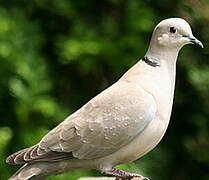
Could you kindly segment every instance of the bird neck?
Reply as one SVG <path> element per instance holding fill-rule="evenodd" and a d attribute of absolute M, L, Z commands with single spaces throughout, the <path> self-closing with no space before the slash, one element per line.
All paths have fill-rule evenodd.
<path fill-rule="evenodd" d="M 145 56 L 151 59 L 157 60 L 160 61 L 156 63 L 159 63 L 161 67 L 161 65 L 166 65 L 168 69 L 172 69 L 176 66 L 176 62 L 179 50 L 180 50 L 180 47 L 170 47 L 159 44 L 158 39 L 155 34 L 153 34 L 151 40 L 148 50 Z"/>
<path fill-rule="evenodd" d="M 160 62 L 157 63 L 161 64 L 159 66 L 160 69 L 161 67 L 162 71 L 167 71 L 169 75 L 170 80 L 172 88 L 173 90 L 175 86 L 176 67 L 176 63 L 179 50 L 174 48 L 172 49 L 162 46 L 156 45 L 154 42 L 152 45 L 152 42 L 145 56 L 146 57 L 154 59 L 156 59 Z M 173 95 L 173 92 L 172 93 Z"/>
<path fill-rule="evenodd" d="M 176 63 L 179 50 L 175 48 L 170 48 L 172 49 L 163 46 L 157 45 L 157 47 L 155 43 L 153 44 L 155 45 L 150 45 L 150 46 L 145 56 L 146 57 L 150 59 L 156 60 L 157 65 L 158 63 L 161 68 L 166 68 L 171 76 L 175 75 Z"/>

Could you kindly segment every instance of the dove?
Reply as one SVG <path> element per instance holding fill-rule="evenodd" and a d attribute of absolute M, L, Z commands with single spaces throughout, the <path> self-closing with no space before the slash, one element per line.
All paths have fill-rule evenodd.
<path fill-rule="evenodd" d="M 40 179 L 52 175 L 56 175 L 75 170 L 89 170 L 94 169 L 122 180 L 129 179 L 137 177 L 141 180 L 147 178 L 141 175 L 123 171 L 113 166 L 133 161 L 143 156 L 150 151 L 157 145 L 164 135 L 168 126 L 171 114 L 175 85 L 175 77 L 177 56 L 181 48 L 187 44 L 193 44 L 203 48 L 203 44 L 193 36 L 190 25 L 183 18 L 170 18 L 162 21 L 154 28 L 149 47 L 144 57 L 140 60 L 123 75 L 119 80 L 96 96 L 75 112 L 68 117 L 56 127 L 43 137 L 40 142 L 33 146 L 19 151 L 9 156 L 5 161 L 10 164 L 25 164 L 8 180 L 19 180 Z"/>

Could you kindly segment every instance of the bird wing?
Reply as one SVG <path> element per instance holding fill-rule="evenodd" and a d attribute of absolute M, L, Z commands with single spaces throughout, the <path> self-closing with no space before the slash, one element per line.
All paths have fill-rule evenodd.
<path fill-rule="evenodd" d="M 124 82 L 119 81 L 101 93 L 90 101 L 80 109 L 69 117 L 46 135 L 40 142 L 39 147 L 47 151 L 49 150 L 57 152 L 72 152 L 73 156 L 79 159 L 91 159 L 103 157 L 116 151 L 127 144 L 145 128 L 154 117 L 157 110 L 157 106 L 154 97 L 139 86 L 137 84 Z"/>
<path fill-rule="evenodd" d="M 9 156 L 6 161 L 10 164 L 19 164 L 37 161 L 58 161 L 72 158 L 85 159 L 93 159 L 103 157 L 112 154 L 133 140 L 149 123 L 155 116 L 157 110 L 157 106 L 154 97 L 138 85 L 132 82 L 119 81 L 91 100 L 80 109 L 71 115 L 51 131 L 41 140 L 39 144 L 15 153 Z"/>

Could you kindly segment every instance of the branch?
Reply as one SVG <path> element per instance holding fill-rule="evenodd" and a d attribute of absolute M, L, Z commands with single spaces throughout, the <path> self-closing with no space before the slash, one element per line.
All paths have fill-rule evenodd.
<path fill-rule="evenodd" d="M 79 178 L 78 180 L 115 180 L 115 177 L 81 177 L 83 178 Z M 139 177 L 136 177 L 132 178 L 132 180 L 141 180 L 141 178 Z"/>

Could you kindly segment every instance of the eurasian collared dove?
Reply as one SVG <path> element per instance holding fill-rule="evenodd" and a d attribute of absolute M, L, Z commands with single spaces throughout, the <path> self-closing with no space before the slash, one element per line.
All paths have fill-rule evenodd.
<path fill-rule="evenodd" d="M 203 48 L 202 43 L 193 36 L 189 24 L 184 20 L 180 18 L 170 18 L 159 23 L 154 30 L 148 50 L 145 56 L 129 70 L 114 84 L 89 101 L 89 102 L 67 118 L 45 136 L 38 144 L 10 155 L 5 162 L 12 164 L 25 164 L 22 168 L 13 175 L 9 180 L 17 180 L 40 179 L 50 175 L 59 174 L 78 169 L 95 169 L 110 175 L 114 175 L 120 179 L 130 179 L 136 176 L 142 179 L 145 179 L 141 175 L 129 173 L 113 167 L 116 165 L 136 160 L 154 148 L 159 142 L 163 136 L 167 128 L 171 113 L 175 82 L 175 73 L 177 56 L 179 51 L 184 45 L 192 43 L 197 45 Z"/>

